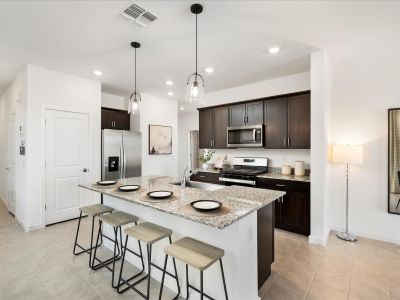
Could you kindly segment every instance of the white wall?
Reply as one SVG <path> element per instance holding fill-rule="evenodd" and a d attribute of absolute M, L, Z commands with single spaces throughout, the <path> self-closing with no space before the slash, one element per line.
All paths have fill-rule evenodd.
<path fill-rule="evenodd" d="M 173 100 L 158 97 L 143 93 L 141 93 L 142 99 L 140 124 L 142 135 L 142 175 L 158 175 L 177 176 L 177 171 L 178 163 L 177 159 L 178 155 L 178 103 Z M 149 124 L 157 125 L 172 126 L 172 155 L 149 155 Z"/>
<path fill-rule="evenodd" d="M 400 86 L 399 82 L 400 58 L 399 54 L 400 48 L 399 39 L 387 34 L 382 31 L 374 35 L 367 35 L 361 39 L 350 39 L 341 47 L 329 49 L 329 55 L 331 59 L 333 79 L 332 84 L 333 97 L 332 102 L 332 137 L 333 143 L 348 144 L 359 144 L 364 145 L 364 162 L 362 166 L 352 166 L 350 172 L 350 200 L 349 223 L 350 231 L 369 237 L 400 243 L 400 215 L 387 214 L 387 165 L 388 161 L 387 146 L 388 131 L 387 108 L 400 107 Z M 343 166 L 333 164 L 332 169 L 332 227 L 337 228 L 344 228 L 345 186 Z M 398 20 L 397 16 L 392 18 Z"/>
<path fill-rule="evenodd" d="M 327 53 L 322 51 L 314 52 L 311 56 L 311 129 L 311 165 L 314 166 L 311 173 L 311 233 L 309 239 L 311 242 L 325 245 L 328 239 L 330 228 L 330 166 L 328 158 L 330 142 L 331 142 L 331 65 Z"/>
<path fill-rule="evenodd" d="M 205 101 L 203 107 L 265 97 L 302 91 L 310 90 L 310 72 L 306 72 L 259 82 L 233 88 L 209 93 L 205 95 Z M 234 156 L 258 156 L 270 158 L 270 166 L 275 166 L 279 167 L 283 164 L 291 164 L 293 167 L 296 160 L 302 160 L 306 162 L 306 166 L 310 168 L 310 150 L 277 150 L 255 149 L 230 149 L 226 150 L 216 150 L 216 154 L 224 154 L 228 156 L 228 161 L 232 162 Z M 188 164 L 188 138 L 189 130 L 198 130 L 198 111 L 194 112 L 181 112 L 179 115 L 179 124 L 181 124 L 179 130 L 179 167 L 180 173 Z"/>
<path fill-rule="evenodd" d="M 45 221 L 45 213 L 44 209 L 45 201 L 45 172 L 44 168 L 45 154 L 45 141 L 44 118 L 46 109 L 51 109 L 85 113 L 89 114 L 89 150 L 91 159 L 89 168 L 90 172 L 90 181 L 94 182 L 100 179 L 101 129 L 100 119 L 101 109 L 101 86 L 99 82 L 89 80 L 50 70 L 35 66 L 27 65 L 27 88 L 28 92 L 27 105 L 27 144 L 26 142 L 28 184 L 25 188 L 29 196 L 25 229 L 30 230 L 44 225 Z M 93 202 L 98 200 L 98 195 L 92 194 L 89 200 Z"/>
<path fill-rule="evenodd" d="M 5 203 L 7 206 L 8 196 L 8 185 L 9 179 L 6 167 L 9 167 L 9 152 L 10 148 L 9 141 L 9 122 L 12 115 L 15 117 L 16 123 L 16 127 L 17 133 L 19 127 L 26 128 L 26 68 L 24 68 L 3 92 L 0 96 L 0 197 Z M 17 154 L 16 157 L 16 183 L 17 187 L 26 186 L 26 158 Z M 25 189 L 17 189 L 16 194 L 16 216 L 17 220 L 21 221 L 25 219 L 27 210 L 26 209 L 25 201 L 27 201 Z M 16 153 L 21 140 L 25 138 L 17 134 L 16 142 L 14 146 Z"/>
<path fill-rule="evenodd" d="M 198 112 L 188 112 L 184 113 L 180 112 L 178 116 L 178 174 L 182 175 L 186 167 L 190 167 L 190 161 L 189 154 L 190 156 L 189 145 L 190 138 L 188 133 L 192 130 L 198 130 L 199 124 L 198 125 L 199 120 L 199 116 Z"/>
<path fill-rule="evenodd" d="M 127 99 L 122 96 L 106 93 L 103 92 L 101 95 L 101 106 L 104 107 L 118 109 L 123 110 L 127 110 L 128 104 L 128 103 Z M 130 117 L 130 129 L 131 131 L 140 132 L 140 114 L 132 114 Z"/>

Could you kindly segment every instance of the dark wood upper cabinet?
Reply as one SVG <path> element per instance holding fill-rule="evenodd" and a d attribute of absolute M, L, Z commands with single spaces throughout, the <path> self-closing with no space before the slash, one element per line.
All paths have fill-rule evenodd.
<path fill-rule="evenodd" d="M 210 148 L 212 147 L 213 133 L 213 111 L 212 109 L 209 109 L 205 110 L 200 110 L 199 113 L 199 148 L 201 149 Z"/>
<path fill-rule="evenodd" d="M 101 110 L 101 129 L 113 129 L 114 113 L 114 112 L 115 111 L 103 108 Z"/>
<path fill-rule="evenodd" d="M 264 144 L 266 149 L 310 149 L 311 113 L 310 96 L 310 92 L 306 91 L 261 99 L 246 101 L 234 104 L 229 104 L 199 109 L 199 146 L 201 149 L 208 148 L 213 148 L 220 149 L 227 148 L 227 126 L 231 127 L 264 124 Z"/>
<path fill-rule="evenodd" d="M 263 102 L 264 101 L 256 101 L 258 102 L 253 102 L 246 104 L 246 125 L 256 125 L 263 124 L 264 119 Z"/>
<path fill-rule="evenodd" d="M 288 138 L 289 136 L 288 144 L 288 148 L 297 149 L 310 149 L 310 133 L 311 119 L 310 94 L 305 94 L 303 95 L 293 96 L 288 98 Z"/>
<path fill-rule="evenodd" d="M 310 149 L 311 112 L 310 97 L 310 93 L 303 93 L 305 94 L 296 95 L 283 98 L 279 98 L 267 100 L 264 103 L 264 108 L 265 138 L 265 148 L 272 149 Z"/>
<path fill-rule="evenodd" d="M 108 108 L 102 108 L 101 111 L 101 128 L 104 129 L 129 130 L 130 130 L 130 116 L 127 111 Z"/>
<path fill-rule="evenodd" d="M 233 127 L 236 126 L 243 126 L 246 124 L 245 120 L 246 116 L 246 104 L 238 104 L 240 105 L 235 105 L 229 106 L 229 126 Z"/>
<path fill-rule="evenodd" d="M 222 149 L 227 148 L 227 129 L 229 121 L 229 112 L 228 107 L 220 107 L 213 109 L 214 113 L 214 137 L 213 148 L 218 149 Z"/>
<path fill-rule="evenodd" d="M 252 125 L 256 125 L 263 124 L 264 117 L 263 106 L 263 101 L 259 101 L 255 102 L 249 102 L 249 103 L 233 105 L 229 106 L 229 126 L 233 127 L 237 126 Z"/>
<path fill-rule="evenodd" d="M 227 130 L 229 119 L 229 112 L 227 106 L 223 106 L 215 108 L 202 110 L 199 111 L 199 148 L 202 149 L 206 148 L 209 149 L 222 149 L 227 148 Z"/>
<path fill-rule="evenodd" d="M 265 127 L 265 148 L 272 149 L 281 149 L 287 147 L 287 138 L 288 134 L 287 130 L 288 126 L 288 122 L 287 103 L 286 98 L 278 98 L 280 99 L 269 100 L 264 102 L 265 117 L 264 121 Z"/>

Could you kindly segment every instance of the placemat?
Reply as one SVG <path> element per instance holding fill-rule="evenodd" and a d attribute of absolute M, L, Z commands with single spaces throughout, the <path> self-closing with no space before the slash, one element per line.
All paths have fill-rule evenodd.
<path fill-rule="evenodd" d="M 217 210 L 206 212 L 201 212 L 193 208 L 190 204 L 185 204 L 181 209 L 182 212 L 195 216 L 200 217 L 214 217 L 223 215 L 228 214 L 231 210 L 229 207 L 225 206 L 223 206 Z"/>
<path fill-rule="evenodd" d="M 174 201 L 179 199 L 179 197 L 175 194 L 174 193 L 171 197 L 163 199 L 155 199 L 148 196 L 147 197 L 147 192 L 141 194 L 140 200 L 146 202 L 155 202 L 160 203 Z"/>

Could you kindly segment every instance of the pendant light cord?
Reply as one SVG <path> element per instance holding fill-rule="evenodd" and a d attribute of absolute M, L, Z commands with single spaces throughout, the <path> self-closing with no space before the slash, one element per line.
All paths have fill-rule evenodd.
<path fill-rule="evenodd" d="M 135 61 L 134 76 L 134 81 L 135 93 L 136 95 L 136 49 L 135 47 L 134 59 L 135 57 Z"/>
<path fill-rule="evenodd" d="M 198 44 L 197 29 L 198 31 L 197 26 L 197 13 L 196 16 L 196 75 L 195 75 L 197 79 L 197 72 L 198 74 L 197 69 L 197 63 L 198 65 L 197 60 L 197 55 L 198 51 L 197 46 L 198 48 Z"/>

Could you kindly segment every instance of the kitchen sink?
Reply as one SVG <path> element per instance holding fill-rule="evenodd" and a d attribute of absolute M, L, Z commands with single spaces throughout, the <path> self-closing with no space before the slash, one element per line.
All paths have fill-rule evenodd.
<path fill-rule="evenodd" d="M 186 187 L 188 187 L 200 189 L 210 191 L 215 191 L 224 188 L 224 186 L 210 183 L 199 182 L 193 181 L 187 181 L 186 183 Z M 180 186 L 182 184 L 179 182 L 175 182 L 177 183 L 173 183 L 171 184 L 176 185 Z"/>

